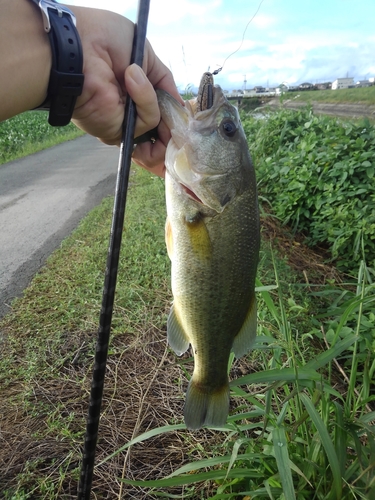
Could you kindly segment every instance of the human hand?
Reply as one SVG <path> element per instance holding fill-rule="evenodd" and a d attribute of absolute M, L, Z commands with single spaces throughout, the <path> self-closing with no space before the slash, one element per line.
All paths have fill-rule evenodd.
<path fill-rule="evenodd" d="M 83 71 L 85 79 L 82 95 L 77 99 L 72 121 L 80 128 L 88 133 L 97 137 L 104 143 L 120 145 L 124 112 L 124 104 L 128 93 L 137 106 L 137 117 L 135 135 L 137 137 L 158 126 L 159 139 L 153 145 L 152 142 L 139 144 L 133 154 L 133 161 L 159 175 L 164 175 L 164 165 L 165 149 L 170 137 L 169 129 L 160 120 L 160 113 L 154 88 L 163 88 L 182 103 L 184 103 L 178 93 L 171 73 L 155 54 L 148 41 L 146 41 L 143 66 L 143 70 L 135 65 L 129 66 L 132 47 L 134 26 L 132 22 L 121 16 L 108 11 L 78 7 L 70 7 L 77 19 L 77 28 L 81 38 L 84 57 Z"/>

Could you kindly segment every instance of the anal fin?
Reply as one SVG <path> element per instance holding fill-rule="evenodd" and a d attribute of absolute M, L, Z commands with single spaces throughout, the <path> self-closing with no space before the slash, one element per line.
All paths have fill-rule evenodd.
<path fill-rule="evenodd" d="M 172 305 L 168 319 L 167 324 L 167 334 L 168 342 L 171 347 L 178 356 L 182 355 L 189 347 L 190 342 L 178 319 L 177 315 L 175 311 L 174 305 Z"/>

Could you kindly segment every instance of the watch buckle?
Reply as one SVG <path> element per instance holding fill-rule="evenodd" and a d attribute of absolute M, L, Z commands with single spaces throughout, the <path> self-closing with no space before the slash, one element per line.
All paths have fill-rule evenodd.
<path fill-rule="evenodd" d="M 64 6 L 55 2 L 54 0 L 39 0 L 38 4 L 42 12 L 42 15 L 45 32 L 49 33 L 51 29 L 51 26 L 49 17 L 48 8 L 52 8 L 58 12 L 59 17 L 63 17 L 63 14 L 66 13 L 70 15 L 72 19 L 75 26 L 76 26 L 76 18 L 74 14 L 71 10 Z"/>

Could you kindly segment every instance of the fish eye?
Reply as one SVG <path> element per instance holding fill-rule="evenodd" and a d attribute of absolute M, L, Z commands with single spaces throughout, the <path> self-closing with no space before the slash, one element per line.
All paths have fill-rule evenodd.
<path fill-rule="evenodd" d="M 237 128 L 234 122 L 230 120 L 226 120 L 222 122 L 222 129 L 224 133 L 227 137 L 233 137 L 237 130 Z"/>

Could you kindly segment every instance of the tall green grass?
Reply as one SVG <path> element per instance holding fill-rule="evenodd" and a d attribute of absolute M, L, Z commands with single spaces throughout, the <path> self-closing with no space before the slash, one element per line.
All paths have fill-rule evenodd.
<path fill-rule="evenodd" d="M 317 102 L 344 104 L 346 103 L 353 104 L 357 103 L 371 105 L 375 105 L 375 86 L 370 86 L 372 87 L 332 90 L 307 91 L 295 92 L 287 92 L 284 96 L 284 98 L 294 98 L 299 101 L 307 102 Z"/>

